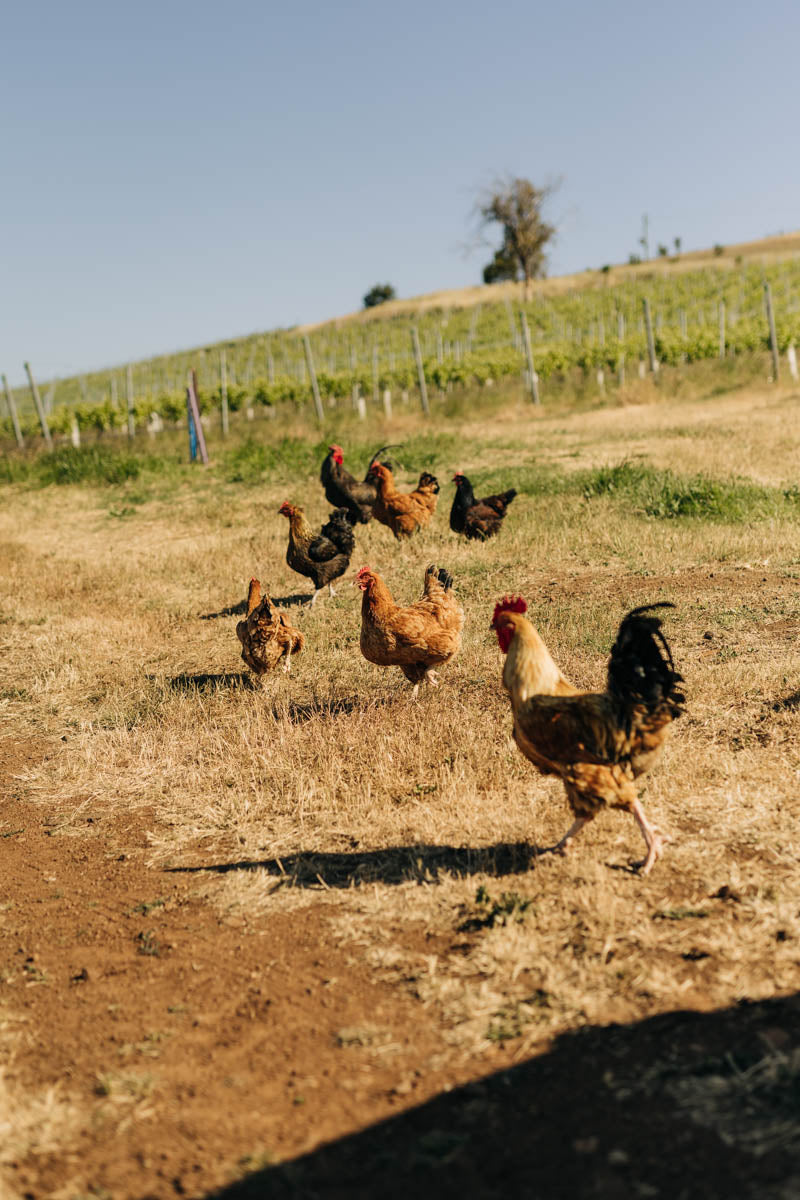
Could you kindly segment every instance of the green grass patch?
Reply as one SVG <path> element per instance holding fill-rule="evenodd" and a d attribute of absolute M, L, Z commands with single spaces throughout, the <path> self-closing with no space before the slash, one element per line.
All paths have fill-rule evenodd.
<path fill-rule="evenodd" d="M 239 445 L 225 452 L 222 457 L 224 471 L 228 482 L 252 484 L 262 482 L 268 477 L 295 477 L 318 471 L 322 460 L 327 452 L 327 444 L 323 446 L 292 437 L 285 437 L 275 442 L 261 441 L 251 436 Z"/>
<path fill-rule="evenodd" d="M 585 499 L 590 500 L 600 497 L 610 497 L 630 505 L 636 512 L 658 519 L 695 518 L 732 523 L 738 523 L 773 517 L 794 517 L 800 512 L 800 491 L 796 488 L 781 489 L 762 486 L 744 479 L 720 480 L 701 474 L 685 476 L 644 463 L 625 460 L 621 464 L 577 472 L 575 482 Z"/>
<path fill-rule="evenodd" d="M 71 446 L 62 446 L 34 457 L 24 456 L 10 456 L 0 461 L 0 483 L 26 483 L 33 486 L 84 484 L 99 486 L 117 486 L 138 478 L 145 471 L 165 473 L 172 464 L 168 459 L 112 446 L 96 445 L 77 448 Z"/>

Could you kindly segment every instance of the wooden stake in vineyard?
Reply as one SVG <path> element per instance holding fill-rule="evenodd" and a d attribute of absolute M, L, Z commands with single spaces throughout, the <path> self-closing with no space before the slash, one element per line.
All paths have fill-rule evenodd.
<path fill-rule="evenodd" d="M 133 374 L 132 365 L 128 363 L 126 371 L 127 418 L 127 428 L 128 436 L 131 440 L 135 435 L 134 391 L 133 390 Z"/>
<path fill-rule="evenodd" d="M 13 394 L 8 384 L 5 374 L 2 374 L 2 380 L 5 396 L 11 419 L 15 437 L 18 447 L 22 448 L 24 445 L 23 437 L 20 426 L 15 402 Z"/>
<path fill-rule="evenodd" d="M 303 335 L 303 341 L 305 356 L 311 382 L 313 397 L 317 419 L 321 422 L 324 420 L 324 411 L 322 405 L 314 364 L 310 342 L 308 335 Z"/>
<path fill-rule="evenodd" d="M 643 301 L 644 320 L 646 333 L 649 364 L 649 368 L 652 373 L 657 373 L 659 366 L 656 356 L 650 307 L 648 298 L 644 296 Z"/>
<path fill-rule="evenodd" d="M 189 416 L 190 452 L 193 460 L 196 455 L 196 448 L 192 454 L 192 434 L 193 428 L 202 463 L 208 466 L 208 455 L 201 421 L 197 396 L 197 377 L 196 372 L 193 368 L 190 372 L 187 387 L 187 402 L 189 409 Z"/>
<path fill-rule="evenodd" d="M 412 325 L 411 333 L 412 346 L 417 369 L 421 400 L 422 410 L 427 417 L 430 413 L 424 369 L 417 327 Z"/>
<path fill-rule="evenodd" d="M 224 348 L 220 350 L 220 383 L 221 405 L 221 416 L 222 432 L 223 436 L 227 436 L 229 431 L 228 394 L 227 387 L 227 371 L 226 354 Z"/>
<path fill-rule="evenodd" d="M 48 449 L 52 449 L 53 445 L 52 438 L 49 429 L 38 388 L 30 367 L 29 363 L 25 362 L 24 367 L 27 374 L 32 395 L 42 431 Z"/>
<path fill-rule="evenodd" d="M 537 405 L 540 404 L 540 399 L 538 387 L 538 377 L 535 369 L 532 351 L 530 333 L 525 312 L 521 310 L 520 319 L 522 334 L 523 348 L 526 356 L 528 381 L 532 402 Z"/>
<path fill-rule="evenodd" d="M 772 302 L 771 289 L 769 283 L 764 283 L 766 310 L 768 323 L 773 372 L 772 378 L 776 384 L 779 379 L 779 358 L 777 338 L 773 306 Z"/>

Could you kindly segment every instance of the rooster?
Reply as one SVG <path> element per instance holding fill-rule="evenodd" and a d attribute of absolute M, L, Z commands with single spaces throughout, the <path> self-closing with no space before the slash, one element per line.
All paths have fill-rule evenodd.
<path fill-rule="evenodd" d="M 361 652 L 368 661 L 383 666 L 399 666 L 406 678 L 414 685 L 413 696 L 417 697 L 421 681 L 435 685 L 438 680 L 433 668 L 448 662 L 460 650 L 464 613 L 452 590 L 453 578 L 447 571 L 430 564 L 425 571 L 423 597 L 408 607 L 398 607 L 382 577 L 366 566 L 359 570 L 355 582 L 362 592 L 362 623 L 360 643 Z"/>
<path fill-rule="evenodd" d="M 373 463 L 369 476 L 375 479 L 377 490 L 377 498 L 373 507 L 373 514 L 376 520 L 390 528 L 398 540 L 409 536 L 429 523 L 437 505 L 439 484 L 435 476 L 427 472 L 421 474 L 417 488 L 410 493 L 397 492 L 391 470 L 384 463 Z"/>
<path fill-rule="evenodd" d="M 298 653 L 303 649 L 305 639 L 303 634 L 292 626 L 284 615 L 274 608 L 268 594 L 261 595 L 261 586 L 258 579 L 250 579 L 246 618 L 236 624 L 236 634 L 242 645 L 242 659 L 257 675 L 262 676 L 275 668 L 280 660 L 284 659 L 284 671 L 290 672 L 291 655 Z"/>
<path fill-rule="evenodd" d="M 311 606 L 315 602 L 320 591 L 327 585 L 331 595 L 335 595 L 332 583 L 347 570 L 355 545 L 355 540 L 347 509 L 341 508 L 333 510 L 328 521 L 316 535 L 305 518 L 304 510 L 285 501 L 278 511 L 289 519 L 290 527 L 286 559 L 288 565 L 300 574 L 312 580 L 315 590 L 311 600 Z"/>
<path fill-rule="evenodd" d="M 450 527 L 453 532 L 462 533 L 469 539 L 485 540 L 498 533 L 508 507 L 518 493 L 513 488 L 503 493 L 491 495 L 476 501 L 470 480 L 458 470 L 452 479 L 456 484 L 456 492 L 450 512 Z"/>
<path fill-rule="evenodd" d="M 377 492 L 374 480 L 370 478 L 369 473 L 373 465 L 388 446 L 382 447 L 371 457 L 366 479 L 362 482 L 356 480 L 344 467 L 344 457 L 342 448 L 337 444 L 331 444 L 328 448 L 328 454 L 323 461 L 320 473 L 320 480 L 324 488 L 327 501 L 333 505 L 347 508 L 352 524 L 367 524 L 373 516 L 373 506 L 377 497 Z"/>
<path fill-rule="evenodd" d="M 575 835 L 607 805 L 632 813 L 646 842 L 646 857 L 637 865 L 645 875 L 661 855 L 665 838 L 649 823 L 639 801 L 634 780 L 649 770 L 657 759 L 674 719 L 683 713 L 682 676 L 675 672 L 671 651 L 662 631 L 660 618 L 649 615 L 655 609 L 675 606 L 665 602 L 632 610 L 622 621 L 611 653 L 606 691 L 599 693 L 582 692 L 571 685 L 554 662 L 540 636 L 524 615 L 527 605 L 521 597 L 506 597 L 496 605 L 491 625 L 506 656 L 502 679 L 512 705 L 514 718 L 513 735 L 521 752 L 543 773 L 561 776 L 575 820 L 569 830 L 551 851 L 565 853 Z"/>

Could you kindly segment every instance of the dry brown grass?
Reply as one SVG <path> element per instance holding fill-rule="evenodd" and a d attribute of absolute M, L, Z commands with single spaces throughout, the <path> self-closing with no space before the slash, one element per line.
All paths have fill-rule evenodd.
<path fill-rule="evenodd" d="M 640 455 L 655 464 L 787 486 L 795 479 L 797 395 L 754 391 L 708 399 L 630 405 L 556 417 L 517 408 L 460 428 L 464 454 L 441 468 L 441 505 L 430 531 L 400 547 L 381 526 L 358 529 L 354 568 L 366 561 L 383 572 L 400 601 L 419 595 L 425 563 L 438 560 L 452 571 L 467 617 L 462 654 L 441 673 L 442 685 L 413 703 L 400 673 L 372 667 L 358 653 L 360 593 L 347 587 L 312 611 L 293 609 L 308 641 L 291 674 L 254 686 L 239 657 L 234 614 L 213 616 L 243 600 L 248 576 L 257 574 L 275 599 L 309 590 L 285 565 L 285 525 L 275 513 L 287 490 L 279 483 L 236 488 L 214 480 L 142 503 L 125 523 L 109 518 L 109 493 L 89 490 L 8 491 L 0 518 L 2 713 L 8 727 L 61 739 L 59 753 L 21 779 L 25 792 L 61 814 L 69 833 L 71 815 L 134 806 L 153 809 L 152 855 L 158 867 L 199 868 L 198 883 L 220 907 L 261 914 L 296 905 L 325 905 L 352 954 L 414 993 L 444 1021 L 443 1059 L 476 1053 L 495 1040 L 510 1040 L 519 1056 L 556 1031 L 589 1022 L 625 1021 L 676 1007 L 710 1008 L 796 989 L 800 981 L 797 842 L 800 520 L 789 518 L 738 524 L 647 520 L 613 502 L 569 495 L 519 497 L 499 538 L 482 547 L 459 540 L 447 530 L 449 468 L 500 472 L 509 484 L 533 460 L 568 469 Z M 487 626 L 495 599 L 510 589 L 527 595 L 532 615 L 566 674 L 581 686 L 600 686 L 618 618 L 632 605 L 663 599 L 677 602 L 667 630 L 688 689 L 688 711 L 647 786 L 645 807 L 676 839 L 648 880 L 628 868 L 641 849 L 632 820 L 609 813 L 583 834 L 570 858 L 530 864 L 525 844 L 552 844 L 570 820 L 560 785 L 538 777 L 510 743 L 510 717 L 500 686 L 500 654 Z M 295 486 L 313 521 L 326 513 L 318 483 L 310 477 Z M 408 948 L 409 929 L 430 934 L 430 954 Z M 410 422 L 383 431 L 398 441 Z"/>

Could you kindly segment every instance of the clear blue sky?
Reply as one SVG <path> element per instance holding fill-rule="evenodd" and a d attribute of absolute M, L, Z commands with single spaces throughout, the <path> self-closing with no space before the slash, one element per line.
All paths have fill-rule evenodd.
<path fill-rule="evenodd" d="M 477 282 L 489 251 L 464 255 L 475 196 L 498 172 L 564 180 L 549 213 L 560 227 L 551 274 L 624 259 L 635 249 L 644 211 L 650 215 L 651 245 L 681 236 L 685 250 L 800 228 L 797 56 L 800 42 L 800 6 L 794 1 L 676 0 L 665 6 L 622 0 L 553 4 L 527 0 L 408 0 L 404 3 L 221 3 L 138 0 L 136 4 L 32 1 L 4 7 L 0 69 L 0 239 L 0 369 L 17 382 L 28 358 L 43 380 L 256 330 L 330 317 L 357 309 L 370 284 L 388 279 L 402 297 Z"/>

